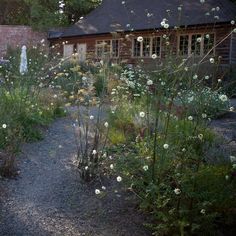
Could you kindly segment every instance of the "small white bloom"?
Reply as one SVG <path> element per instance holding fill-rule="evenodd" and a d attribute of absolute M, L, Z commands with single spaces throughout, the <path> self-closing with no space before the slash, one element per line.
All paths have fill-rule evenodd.
<path fill-rule="evenodd" d="M 89 118 L 91 119 L 89 120 L 93 120 L 94 118 L 94 116 L 92 114 Z"/>
<path fill-rule="evenodd" d="M 106 187 L 104 186 L 101 187 L 103 188 L 101 189 L 106 190 Z"/>
<path fill-rule="evenodd" d="M 235 21 L 233 19 L 231 22 L 231 25 L 234 25 L 235 23 Z"/>
<path fill-rule="evenodd" d="M 203 120 L 204 119 L 208 117 L 207 116 L 204 112 L 202 115 Z"/>
<path fill-rule="evenodd" d="M 165 23 L 164 26 L 165 29 L 168 29 L 169 28 L 169 24 Z"/>
<path fill-rule="evenodd" d="M 197 79 L 198 77 L 198 75 L 196 73 L 193 77 L 193 79 Z"/>
<path fill-rule="evenodd" d="M 114 169 L 114 165 L 112 164 L 110 164 L 110 169 Z"/>
<path fill-rule="evenodd" d="M 168 144 L 164 144 L 163 147 L 164 149 L 168 149 L 169 147 L 169 145 Z"/>
<path fill-rule="evenodd" d="M 140 35 L 137 39 L 138 42 L 142 42 L 143 41 L 143 37 L 141 36 Z"/>
<path fill-rule="evenodd" d="M 145 117 L 145 113 L 144 112 L 140 112 L 139 115 L 142 119 L 143 118 Z"/>
<path fill-rule="evenodd" d="M 2 126 L 3 129 L 6 129 L 7 127 L 6 123 L 5 125 L 4 123 Z"/>
<path fill-rule="evenodd" d="M 203 138 L 203 134 L 199 134 L 198 137 L 201 141 Z"/>
<path fill-rule="evenodd" d="M 232 113 L 234 111 L 234 107 L 230 107 L 229 111 L 230 110 Z"/>
<path fill-rule="evenodd" d="M 236 162 L 236 157 L 234 156 L 230 156 L 230 160 L 232 164 L 233 163 Z"/>
<path fill-rule="evenodd" d="M 153 81 L 152 80 L 148 80 L 147 83 L 148 86 L 153 85 Z"/>
<path fill-rule="evenodd" d="M 151 58 L 152 56 L 152 60 L 153 58 L 154 60 L 158 57 L 157 56 L 156 54 L 152 54 Z"/>
<path fill-rule="evenodd" d="M 205 77 L 205 80 L 208 80 L 210 78 L 207 74 Z"/>
<path fill-rule="evenodd" d="M 201 36 L 200 38 L 199 36 L 197 39 L 197 43 L 198 41 L 200 43 L 202 40 Z"/>
<path fill-rule="evenodd" d="M 117 182 L 121 182 L 122 181 L 122 177 L 118 176 L 117 178 Z"/>
<path fill-rule="evenodd" d="M 210 58 L 209 60 L 212 65 L 215 61 L 214 58 Z"/>
<path fill-rule="evenodd" d="M 149 165 L 145 165 L 144 167 L 143 165 L 143 170 L 146 171 L 147 171 L 149 167 L 147 166 Z"/>
<path fill-rule="evenodd" d="M 95 151 L 94 149 L 92 152 L 93 155 L 96 155 L 97 153 L 96 149 Z"/>
<path fill-rule="evenodd" d="M 226 102 L 228 99 L 229 98 L 225 95 L 220 95 L 219 98 L 221 101 Z"/>
<path fill-rule="evenodd" d="M 186 149 L 184 148 L 183 147 L 182 152 L 186 152 Z"/>
<path fill-rule="evenodd" d="M 194 117 L 190 116 L 189 115 L 188 120 L 192 121 L 194 119 L 192 118 Z"/>
<path fill-rule="evenodd" d="M 236 33 L 236 28 L 232 31 L 235 33 Z"/>
<path fill-rule="evenodd" d="M 225 177 L 226 180 L 229 180 L 229 176 L 227 174 Z"/>
<path fill-rule="evenodd" d="M 205 209 L 203 209 L 199 212 L 202 214 L 205 214 L 206 213 Z"/>
<path fill-rule="evenodd" d="M 178 195 L 182 192 L 181 191 L 179 188 L 175 188 L 174 191 L 175 194 Z"/>
<path fill-rule="evenodd" d="M 98 189 L 95 189 L 95 194 L 98 195 L 102 192 Z"/>
<path fill-rule="evenodd" d="M 205 0 L 200 0 L 200 3 L 203 3 L 201 4 L 205 3 Z"/>
<path fill-rule="evenodd" d="M 107 129 L 109 125 L 108 122 L 105 122 L 104 125 Z"/>

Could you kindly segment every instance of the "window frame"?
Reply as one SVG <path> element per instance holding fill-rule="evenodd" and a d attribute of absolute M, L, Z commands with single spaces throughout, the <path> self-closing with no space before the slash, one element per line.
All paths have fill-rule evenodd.
<path fill-rule="evenodd" d="M 150 39 L 150 50 L 149 54 L 151 55 L 147 56 L 144 56 L 143 53 L 143 42 L 144 41 L 140 42 L 140 56 L 135 56 L 134 53 L 134 48 L 135 42 L 134 44 L 135 40 L 134 42 L 135 38 L 137 41 L 137 39 L 135 36 L 132 40 L 132 50 L 131 57 L 133 58 L 137 58 L 148 59 L 152 57 L 153 53 L 153 39 L 155 38 L 159 38 L 160 42 L 160 51 L 158 56 L 157 54 L 157 58 L 161 58 L 162 50 L 162 37 L 160 36 L 143 36 L 143 39 L 148 38 Z"/>
<path fill-rule="evenodd" d="M 200 57 L 204 55 L 204 43 L 205 35 L 209 34 L 210 35 L 214 35 L 214 39 L 213 46 L 214 47 L 212 51 L 213 52 L 208 55 L 212 55 L 215 56 L 215 52 L 216 38 L 216 33 L 214 32 L 195 32 L 191 33 L 184 33 L 178 34 L 177 47 L 177 55 L 180 56 L 184 57 L 185 56 L 189 56 L 193 55 L 192 52 L 192 36 L 195 35 L 201 35 L 202 41 L 201 39 L 200 46 L 200 55 L 195 55 L 195 57 Z M 181 55 L 180 50 L 180 37 L 182 36 L 188 36 L 188 54 Z"/>
<path fill-rule="evenodd" d="M 97 58 L 101 59 L 103 57 L 98 55 L 98 47 L 102 47 L 102 53 L 105 53 L 105 50 L 104 50 L 107 45 L 109 47 L 109 54 L 110 58 L 114 59 L 118 59 L 120 55 L 120 39 L 103 39 L 101 40 L 96 40 L 95 43 L 95 53 Z M 117 55 L 118 56 L 113 56 L 113 42 L 116 41 L 118 42 Z M 105 44 L 108 40 L 110 44 L 106 45 Z M 100 45 L 99 45 L 98 41 L 99 42 L 102 42 L 100 43 L 104 45 Z"/>

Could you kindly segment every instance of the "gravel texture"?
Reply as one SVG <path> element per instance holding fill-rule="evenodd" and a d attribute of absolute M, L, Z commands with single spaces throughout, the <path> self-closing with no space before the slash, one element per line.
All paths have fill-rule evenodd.
<path fill-rule="evenodd" d="M 50 236 L 48 235 L 67 236 L 91 235 L 98 236 L 142 236 L 151 235 L 142 224 L 147 219 L 138 211 L 136 202 L 132 194 L 122 191 L 117 183 L 112 180 L 107 180 L 106 186 L 108 194 L 101 198 L 95 195 L 94 191 L 98 183 L 94 183 L 87 185 L 83 184 L 80 179 L 78 171 L 74 163 L 76 151 L 76 145 L 74 137 L 71 118 L 67 117 L 56 120 L 46 132 L 44 140 L 36 143 L 26 144 L 23 145 L 22 152 L 17 161 L 18 162 L 19 174 L 17 178 L 13 179 L 0 180 L 0 236 Z M 115 187 L 118 191 L 113 191 Z"/>

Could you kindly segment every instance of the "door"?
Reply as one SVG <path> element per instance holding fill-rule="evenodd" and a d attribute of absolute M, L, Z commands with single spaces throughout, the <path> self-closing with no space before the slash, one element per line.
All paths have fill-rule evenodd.
<path fill-rule="evenodd" d="M 74 45 L 72 44 L 65 44 L 63 50 L 64 48 L 63 52 L 63 56 L 64 58 L 68 58 L 69 59 L 72 55 L 74 52 Z"/>
<path fill-rule="evenodd" d="M 86 60 L 86 56 L 87 46 L 84 42 L 84 44 L 77 44 L 77 48 L 78 58 L 79 62 L 84 62 Z"/>

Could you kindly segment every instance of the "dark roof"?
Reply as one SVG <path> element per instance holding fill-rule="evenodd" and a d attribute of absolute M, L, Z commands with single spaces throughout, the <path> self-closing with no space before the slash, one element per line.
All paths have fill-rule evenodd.
<path fill-rule="evenodd" d="M 155 29 L 162 28 L 160 24 L 163 18 L 166 18 L 170 27 L 179 26 L 183 26 L 198 25 L 214 23 L 222 23 L 229 22 L 236 19 L 236 5 L 228 0 L 205 0 L 205 3 L 200 3 L 200 0 L 103 0 L 103 3 L 97 8 L 74 25 L 63 30 L 59 37 L 69 37 L 86 35 L 101 34 L 122 30 L 123 31 Z M 181 11 L 177 10 L 179 6 L 183 7 Z M 148 18 L 148 13 L 153 15 Z M 125 1 L 125 5 L 121 3 Z M 218 20 L 216 16 L 220 16 Z"/>

